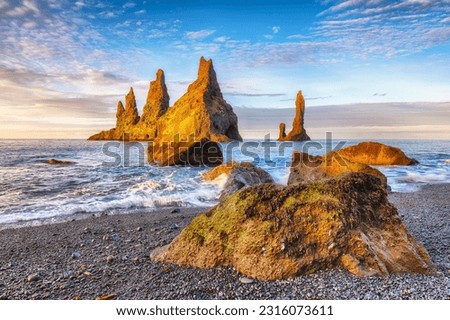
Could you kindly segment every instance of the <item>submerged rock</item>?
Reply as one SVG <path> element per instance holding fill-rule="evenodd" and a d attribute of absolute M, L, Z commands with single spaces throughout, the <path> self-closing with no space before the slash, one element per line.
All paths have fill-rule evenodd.
<path fill-rule="evenodd" d="M 296 111 L 295 116 L 293 122 L 293 127 L 291 131 L 286 135 L 285 129 L 286 127 L 284 123 L 280 123 L 280 131 L 278 141 L 299 141 L 310 140 L 310 138 L 307 134 L 304 128 L 305 101 L 301 91 L 297 92 L 296 102 L 295 100 Z"/>
<path fill-rule="evenodd" d="M 321 183 L 301 183 L 284 187 L 273 184 L 261 184 L 240 190 L 209 211 L 197 217 L 168 245 L 154 250 L 150 256 L 153 260 L 203 268 L 231 266 L 246 276 L 263 280 L 281 279 L 332 268 L 343 268 L 358 276 L 385 275 L 392 273 L 430 273 L 434 271 L 434 267 L 424 247 L 411 236 L 403 224 L 395 208 L 388 202 L 386 191 L 381 180 L 374 176 L 362 173 L 348 173 Z"/>
<path fill-rule="evenodd" d="M 269 173 L 249 162 L 237 162 L 234 161 L 225 163 L 203 174 L 203 178 L 208 181 L 214 180 L 223 175 L 227 175 L 226 181 L 220 195 L 220 199 L 222 200 L 228 196 L 245 187 L 263 183 L 271 183 L 273 180 Z"/>
<path fill-rule="evenodd" d="M 363 142 L 353 146 L 347 147 L 340 150 L 336 153 L 343 157 L 354 162 L 372 165 L 413 165 L 418 164 L 417 160 L 407 157 L 401 149 L 376 142 Z"/>
<path fill-rule="evenodd" d="M 76 164 L 74 163 L 76 162 L 63 160 L 53 159 L 54 158 L 47 160 L 47 163 L 53 165 L 71 165 Z"/>
<path fill-rule="evenodd" d="M 314 181 L 318 182 L 333 178 L 348 172 L 361 172 L 373 175 L 381 179 L 385 186 L 387 183 L 387 178 L 380 171 L 365 164 L 355 163 L 347 159 L 343 158 L 334 152 L 330 152 L 323 156 L 315 156 L 300 152 L 293 152 L 292 161 L 289 178 L 288 179 L 288 184 L 293 184 L 303 182 L 309 182 Z"/>

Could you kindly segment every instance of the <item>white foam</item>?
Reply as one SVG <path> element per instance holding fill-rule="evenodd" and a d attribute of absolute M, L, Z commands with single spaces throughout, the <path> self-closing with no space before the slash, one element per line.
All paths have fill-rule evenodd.
<path fill-rule="evenodd" d="M 424 174 L 416 172 L 407 172 L 406 176 L 400 177 L 399 176 L 396 180 L 399 182 L 408 183 L 435 183 L 444 182 L 448 179 L 447 178 L 446 176 L 441 174 L 431 173 Z"/>

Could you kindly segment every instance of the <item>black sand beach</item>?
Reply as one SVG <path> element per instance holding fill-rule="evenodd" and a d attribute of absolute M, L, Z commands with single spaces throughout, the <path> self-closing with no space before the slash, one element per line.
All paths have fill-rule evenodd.
<path fill-rule="evenodd" d="M 167 244 L 198 214 L 205 210 L 196 208 L 181 208 L 179 212 L 172 213 L 172 209 L 116 215 L 107 215 L 46 225 L 0 230 L 0 299 L 92 299 L 109 295 L 116 299 L 450 299 L 450 204 L 448 200 L 450 184 L 427 186 L 415 193 L 391 193 L 389 199 L 398 209 L 406 226 L 417 239 L 424 244 L 438 270 L 435 275 L 393 275 L 386 277 L 359 278 L 341 270 L 332 270 L 286 280 L 264 282 L 242 283 L 240 274 L 229 268 L 202 270 L 152 262 L 149 258 L 150 251 L 156 247 Z"/>

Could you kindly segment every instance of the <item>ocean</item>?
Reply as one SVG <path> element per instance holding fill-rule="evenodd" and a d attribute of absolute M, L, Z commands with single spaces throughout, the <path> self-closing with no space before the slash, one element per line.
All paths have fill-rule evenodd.
<path fill-rule="evenodd" d="M 166 207 L 208 207 L 216 204 L 225 179 L 205 183 L 200 175 L 209 168 L 177 167 L 155 167 L 147 164 L 145 151 L 147 143 L 130 143 L 99 141 L 67 140 L 0 140 L 0 228 L 18 224 L 36 224 L 63 220 L 74 215 L 130 212 L 134 210 L 145 210 L 151 212 L 152 209 Z M 377 167 L 388 177 L 388 183 L 394 192 L 411 192 L 419 190 L 424 184 L 443 183 L 450 183 L 450 141 L 380 140 L 380 142 L 401 148 L 407 155 L 418 160 L 420 164 L 416 166 L 401 166 Z M 228 143 L 222 144 L 225 160 L 251 161 L 269 172 L 277 183 L 285 184 L 289 173 L 289 165 L 293 150 L 302 150 L 314 154 L 323 154 L 342 143 L 336 140 L 329 144 L 322 140 L 292 143 L 257 140 L 247 140 L 242 143 Z M 75 165 L 49 165 L 46 161 L 52 158 L 73 161 Z M 345 140 L 345 146 L 357 144 L 359 140 Z"/>

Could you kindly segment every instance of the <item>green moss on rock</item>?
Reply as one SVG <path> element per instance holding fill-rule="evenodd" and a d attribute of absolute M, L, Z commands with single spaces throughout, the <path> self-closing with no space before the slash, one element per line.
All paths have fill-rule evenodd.
<path fill-rule="evenodd" d="M 395 209 L 387 200 L 386 192 L 381 180 L 371 175 L 359 173 L 350 173 L 321 183 L 297 184 L 284 187 L 273 184 L 262 184 L 240 190 L 212 209 L 194 219 L 171 244 L 152 253 L 151 257 L 155 260 L 206 268 L 221 266 L 232 266 L 242 273 L 255 278 L 266 280 L 285 278 L 336 267 L 342 267 L 357 275 L 386 274 L 390 272 L 432 272 L 433 266 L 428 255 L 422 245 L 416 242 L 403 225 Z"/>

